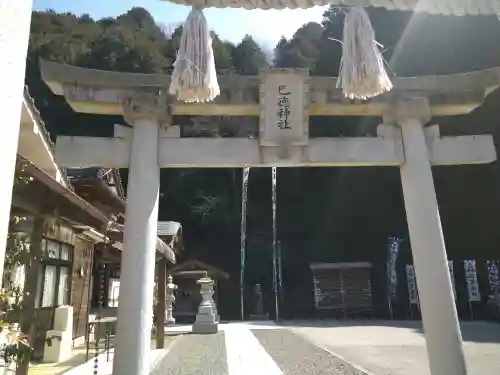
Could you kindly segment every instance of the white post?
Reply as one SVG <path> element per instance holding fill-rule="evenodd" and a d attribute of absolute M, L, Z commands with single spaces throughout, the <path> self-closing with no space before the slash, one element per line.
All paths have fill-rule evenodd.
<path fill-rule="evenodd" d="M 155 249 L 156 245 L 160 180 L 160 170 L 158 164 L 159 127 L 164 123 L 162 116 L 168 114 L 162 112 L 162 106 L 158 104 L 156 95 L 141 94 L 126 102 L 124 110 L 126 121 L 134 125 L 133 137 L 129 172 L 124 241 L 124 248 L 121 254 L 121 265 L 120 290 L 118 310 L 117 337 L 116 351 L 113 363 L 113 375 L 148 375 L 150 371 L 149 355 L 151 344 L 154 293 L 153 288 L 155 273 Z"/>
<path fill-rule="evenodd" d="M 24 85 L 26 58 L 30 27 L 32 7 L 32 0 L 0 0 L 0 101 L 2 109 L 2 136 L 1 141 L 2 157 L 0 161 L 0 175 L 4 179 L 0 187 L 0 288 L 4 267 L 4 262 L 9 220 L 10 214 L 13 182 L 19 134 L 20 119 Z"/>
<path fill-rule="evenodd" d="M 396 121 L 401 129 L 406 161 L 400 169 L 406 212 L 421 308 L 421 309 L 431 375 L 463 375 L 467 373 L 460 329 L 447 261 L 447 257 L 429 157 L 423 125 L 430 119 L 430 111 L 427 100 L 419 98 L 400 103 L 396 108 Z"/>

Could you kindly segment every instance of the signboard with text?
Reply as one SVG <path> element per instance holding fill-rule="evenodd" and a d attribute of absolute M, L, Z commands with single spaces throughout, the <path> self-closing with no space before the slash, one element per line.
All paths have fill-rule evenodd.
<path fill-rule="evenodd" d="M 490 291 L 494 294 L 500 293 L 500 275 L 498 263 L 500 262 L 496 261 L 492 260 L 493 261 L 487 261 L 488 278 L 489 280 L 490 287 Z"/>
<path fill-rule="evenodd" d="M 410 305 L 419 305 L 418 292 L 414 267 L 414 265 L 411 265 L 407 264 L 406 267 L 407 284 L 408 294 Z"/>
<path fill-rule="evenodd" d="M 262 145 L 274 146 L 289 145 L 307 145 L 308 124 L 309 118 L 307 110 L 308 102 L 308 74 L 306 70 L 286 69 L 277 69 L 275 70 L 267 70 L 261 75 L 260 98 L 261 111 L 260 120 L 260 139 Z"/>

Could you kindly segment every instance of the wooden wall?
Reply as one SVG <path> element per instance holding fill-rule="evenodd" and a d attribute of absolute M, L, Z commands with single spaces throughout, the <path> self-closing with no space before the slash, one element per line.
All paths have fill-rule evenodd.
<path fill-rule="evenodd" d="M 91 276 L 92 260 L 94 243 L 78 236 L 77 237 L 71 227 L 60 225 L 53 227 L 48 227 L 44 236 L 62 242 L 74 245 L 72 269 L 70 284 L 70 304 L 73 308 L 73 338 L 85 336 L 85 329 L 88 317 L 87 311 L 88 305 L 88 294 L 91 281 Z M 35 347 L 35 358 L 42 358 L 46 331 L 53 329 L 54 308 L 40 308 L 35 310 L 35 324 L 36 336 L 34 345 Z M 83 275 L 82 277 L 79 269 L 83 268 Z"/>
<path fill-rule="evenodd" d="M 70 303 L 73 307 L 73 327 L 73 338 L 85 336 L 85 327 L 88 319 L 89 291 L 91 287 L 92 277 L 92 260 L 94 245 L 95 244 L 77 236 L 75 243 L 73 258 L 73 267 L 71 293 Z"/>

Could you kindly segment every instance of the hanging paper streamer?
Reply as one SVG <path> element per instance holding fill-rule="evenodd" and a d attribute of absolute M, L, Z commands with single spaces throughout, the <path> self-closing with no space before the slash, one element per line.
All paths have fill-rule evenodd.
<path fill-rule="evenodd" d="M 417 288 L 415 272 L 414 267 L 413 265 L 406 265 L 406 272 L 407 282 L 408 294 L 410 305 L 419 305 L 418 289 Z"/>
<path fill-rule="evenodd" d="M 243 170 L 242 193 L 241 225 L 241 231 L 240 254 L 240 292 L 241 314 L 241 319 L 244 320 L 244 277 L 245 269 L 246 247 L 246 229 L 247 209 L 248 187 L 248 183 L 250 167 L 245 167 Z"/>
<path fill-rule="evenodd" d="M 493 295 L 500 293 L 500 274 L 498 265 L 498 261 L 487 261 L 488 277 L 489 281 L 490 289 Z"/>
<path fill-rule="evenodd" d="M 480 291 L 479 288 L 476 269 L 476 264 L 475 260 L 465 260 L 464 263 L 465 275 L 468 293 L 469 301 L 472 302 L 477 302 L 481 301 Z"/>
<path fill-rule="evenodd" d="M 455 283 L 454 274 L 453 261 L 451 260 L 452 261 L 448 261 L 448 265 L 450 276 L 452 287 L 454 298 L 456 301 L 456 294 Z"/>
<path fill-rule="evenodd" d="M 399 253 L 402 241 L 402 237 L 389 237 L 388 244 L 388 254 L 387 269 L 388 295 L 390 299 L 395 299 L 397 295 L 397 272 L 396 268 L 397 260 Z"/>

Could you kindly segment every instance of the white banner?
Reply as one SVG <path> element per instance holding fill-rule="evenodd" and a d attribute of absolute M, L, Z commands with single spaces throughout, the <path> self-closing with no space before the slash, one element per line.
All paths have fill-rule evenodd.
<path fill-rule="evenodd" d="M 456 301 L 457 298 L 455 286 L 454 272 L 453 265 L 453 260 L 449 261 L 448 260 L 448 265 L 451 281 L 453 292 L 453 294 Z"/>
<path fill-rule="evenodd" d="M 473 302 L 477 302 L 481 301 L 480 291 L 479 288 L 476 269 L 476 264 L 475 260 L 465 260 L 464 263 L 465 275 L 468 293 L 469 301 Z"/>
<path fill-rule="evenodd" d="M 413 304 L 419 305 L 418 297 L 418 293 L 415 274 L 414 267 L 413 265 L 406 265 L 407 286 L 408 290 L 408 294 L 410 305 L 415 305 Z"/>
<path fill-rule="evenodd" d="M 490 289 L 492 293 L 499 293 L 500 291 L 500 274 L 498 266 L 498 261 L 487 261 L 488 277 L 489 279 Z"/>
<path fill-rule="evenodd" d="M 397 297 L 397 268 L 396 270 L 397 261 L 401 246 L 402 241 L 402 237 L 394 237 L 390 236 L 388 240 L 388 257 L 387 266 L 388 298 L 394 301 Z"/>
<path fill-rule="evenodd" d="M 313 287 L 315 302 L 315 307 L 318 308 L 323 296 L 321 289 L 320 290 L 319 280 L 314 277 L 313 278 Z"/>

